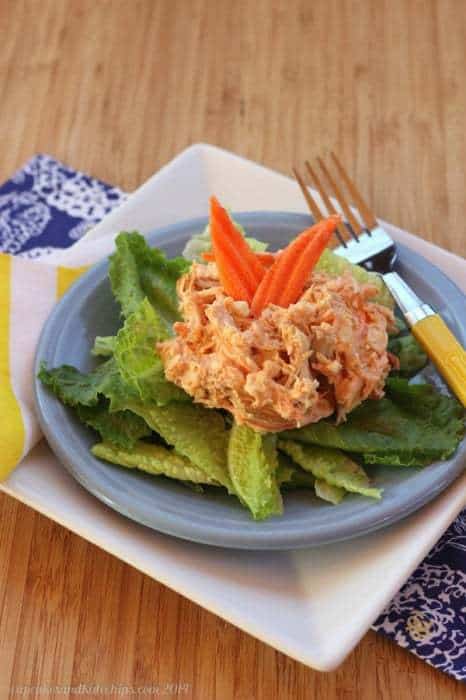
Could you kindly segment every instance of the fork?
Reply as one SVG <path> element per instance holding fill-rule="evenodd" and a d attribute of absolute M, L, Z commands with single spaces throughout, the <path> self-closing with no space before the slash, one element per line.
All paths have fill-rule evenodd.
<path fill-rule="evenodd" d="M 357 207 L 360 219 L 355 215 L 343 193 L 342 188 L 321 157 L 316 159 L 319 169 L 331 189 L 344 217 L 337 226 L 336 234 L 340 244 L 333 252 L 370 271 L 379 273 L 392 294 L 413 334 L 422 346 L 452 390 L 466 408 L 466 352 L 443 320 L 430 306 L 422 301 L 394 269 L 398 257 L 395 242 L 379 223 L 335 154 L 331 152 L 333 167 Z M 318 192 L 327 211 L 323 212 L 320 204 L 308 188 L 302 175 L 294 167 L 293 172 L 315 220 L 320 220 L 338 212 L 321 177 L 307 160 L 305 166 L 310 179 Z"/>

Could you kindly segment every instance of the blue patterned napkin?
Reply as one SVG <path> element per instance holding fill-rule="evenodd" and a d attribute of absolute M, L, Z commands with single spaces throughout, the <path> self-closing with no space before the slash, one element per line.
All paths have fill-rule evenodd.
<path fill-rule="evenodd" d="M 127 197 L 122 191 L 103 182 L 71 169 L 47 155 L 37 155 L 0 188 L 0 251 L 34 258 L 71 245 Z M 433 666 L 460 680 L 466 680 L 466 510 L 464 510 L 377 620 L 373 627 Z"/>
<path fill-rule="evenodd" d="M 0 187 L 0 251 L 11 254 L 20 254 L 25 257 L 33 258 L 45 255 L 55 250 L 72 245 L 107 214 L 128 197 L 121 190 L 82 173 L 71 169 L 47 155 L 37 155 Z"/>

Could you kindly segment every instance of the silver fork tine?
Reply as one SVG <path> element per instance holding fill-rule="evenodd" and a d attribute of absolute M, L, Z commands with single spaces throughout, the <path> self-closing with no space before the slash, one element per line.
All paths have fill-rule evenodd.
<path fill-rule="evenodd" d="M 358 210 L 369 232 L 378 226 L 378 223 L 374 215 L 362 197 L 360 193 L 348 175 L 337 157 L 332 150 L 330 154 L 341 177 L 345 183 Z"/>
<path fill-rule="evenodd" d="M 338 213 L 330 199 L 320 179 L 308 161 L 306 159 L 305 164 L 306 168 L 310 177 L 322 198 L 328 211 L 330 215 Z"/>
<path fill-rule="evenodd" d="M 341 189 L 331 175 L 322 158 L 318 157 L 316 158 L 324 175 L 329 183 L 338 202 L 350 226 L 350 231 L 355 239 L 361 234 L 364 230 L 353 214 L 350 207 L 342 193 Z"/>
<path fill-rule="evenodd" d="M 315 201 L 312 197 L 302 177 L 296 168 L 293 168 L 292 170 L 310 210 L 315 220 L 318 221 L 324 218 L 324 215 Z"/>
<path fill-rule="evenodd" d="M 311 213 L 316 221 L 319 221 L 325 218 L 325 215 L 320 208 L 316 201 L 312 196 L 309 191 L 302 177 L 297 169 L 293 168 L 292 170 L 310 210 Z M 346 243 L 344 239 L 341 235 L 338 229 L 335 232 L 340 244 L 346 247 Z"/>
<path fill-rule="evenodd" d="M 320 179 L 315 172 L 308 161 L 306 159 L 305 164 L 310 177 L 324 202 L 329 215 L 334 214 L 338 214 L 338 212 L 331 201 Z M 346 240 L 349 232 L 351 233 L 342 220 L 340 221 L 337 227 L 336 232 L 338 238 L 341 244 L 345 246 L 347 245 Z"/>

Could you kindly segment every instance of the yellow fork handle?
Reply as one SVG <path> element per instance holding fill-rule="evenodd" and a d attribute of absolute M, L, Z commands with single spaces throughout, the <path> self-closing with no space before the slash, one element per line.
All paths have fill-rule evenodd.
<path fill-rule="evenodd" d="M 457 340 L 439 315 L 435 314 L 418 321 L 411 329 L 413 334 L 423 347 L 425 351 L 436 366 L 439 372 L 462 403 L 466 408 L 466 352 Z"/>

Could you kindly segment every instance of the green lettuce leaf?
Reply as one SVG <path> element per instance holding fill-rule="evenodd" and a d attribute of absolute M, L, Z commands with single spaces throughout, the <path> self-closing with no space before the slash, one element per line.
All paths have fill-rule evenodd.
<path fill-rule="evenodd" d="M 105 339 L 105 346 L 111 345 L 113 356 L 89 373 L 83 373 L 73 367 L 66 365 L 50 370 L 43 366 L 40 371 L 39 378 L 54 391 L 61 401 L 71 406 L 96 406 L 102 395 L 110 400 L 110 411 L 122 410 L 129 401 L 140 401 L 164 405 L 171 401 L 191 401 L 190 397 L 181 389 L 166 379 L 162 361 L 155 349 L 156 343 L 169 337 L 168 330 L 146 297 L 136 310 L 126 320 L 116 337 Z"/>
<path fill-rule="evenodd" d="M 168 259 L 162 251 L 150 247 L 143 236 L 136 232 L 130 233 L 120 233 L 115 242 L 117 251 L 110 257 L 109 273 L 113 294 L 120 303 L 123 315 L 127 317 L 136 310 L 146 296 L 159 314 L 169 327 L 179 318 L 176 284 L 179 277 L 189 269 L 190 263 L 181 257 Z"/>
<path fill-rule="evenodd" d="M 98 366 L 95 370 L 85 374 L 74 367 L 67 365 L 63 365 L 57 368 L 49 369 L 43 364 L 38 375 L 39 379 L 52 390 L 55 395 L 65 404 L 71 406 L 81 405 L 86 406 L 96 406 L 101 395 L 111 399 L 113 394 L 119 394 L 122 388 L 115 362 L 113 358 Z"/>
<path fill-rule="evenodd" d="M 135 414 L 127 410 L 110 413 L 107 401 L 102 400 L 95 406 L 90 406 L 78 405 L 76 408 L 78 416 L 82 422 L 88 425 L 100 434 L 103 440 L 119 448 L 132 449 L 139 439 L 151 435 L 151 430 L 144 420 Z"/>
<path fill-rule="evenodd" d="M 277 481 L 277 472 L 278 464 L 275 435 L 263 435 L 246 426 L 241 426 L 234 424 L 231 430 L 228 448 L 228 469 L 236 492 L 239 498 L 250 510 L 255 520 L 260 520 L 283 512 L 282 500 Z"/>
<path fill-rule="evenodd" d="M 66 365 L 53 369 L 47 369 L 44 364 L 41 368 L 38 377 L 64 404 L 76 409 L 80 420 L 99 432 L 103 439 L 124 447 L 129 447 L 140 438 L 150 434 L 150 429 L 140 417 L 124 409 L 123 404 L 131 398 L 131 390 L 122 383 L 113 358 L 99 366 L 92 372 L 85 374 L 73 367 Z"/>
<path fill-rule="evenodd" d="M 313 489 L 317 496 L 336 505 L 341 501 L 346 493 L 344 489 L 329 484 L 325 481 L 321 479 L 315 479 L 312 474 L 301 469 L 288 455 L 283 452 L 278 452 L 278 458 L 277 481 L 280 488 L 286 490 L 308 489 Z"/>
<path fill-rule="evenodd" d="M 143 442 L 138 443 L 130 449 L 125 449 L 106 442 L 93 445 L 91 452 L 97 457 L 124 467 L 138 469 L 153 475 L 162 475 L 177 480 L 203 484 L 211 484 L 216 483 L 200 469 L 196 467 L 186 458 L 162 446 Z"/>
<path fill-rule="evenodd" d="M 276 472 L 276 480 L 279 487 L 280 488 L 284 487 L 285 488 L 291 483 L 295 470 L 295 466 L 292 460 L 288 456 L 283 453 L 278 453 L 278 464 Z"/>
<path fill-rule="evenodd" d="M 201 262 L 203 261 L 202 256 L 203 253 L 211 250 L 212 246 L 209 226 L 208 224 L 202 232 L 191 237 L 188 242 L 187 242 L 183 251 L 183 257 L 188 260 Z M 246 236 L 244 229 L 242 226 L 232 219 L 235 226 L 242 234 L 252 249 L 257 252 L 261 252 L 267 250 L 268 244 L 251 237 Z"/>
<path fill-rule="evenodd" d="M 94 356 L 111 357 L 113 354 L 115 347 L 116 340 L 116 336 L 96 336 L 93 347 L 90 353 Z"/>
<path fill-rule="evenodd" d="M 389 338 L 396 336 L 397 338 L 399 334 L 405 334 L 409 331 L 408 327 L 405 322 L 404 319 L 395 313 L 395 328 L 388 332 Z"/>
<path fill-rule="evenodd" d="M 191 401 L 190 397 L 180 388 L 166 379 L 162 361 L 156 350 L 156 344 L 161 341 L 166 340 L 170 335 L 165 324 L 146 297 L 132 314 L 128 316 L 123 326 L 118 333 L 114 349 L 115 360 L 122 378 L 137 394 L 143 403 L 152 402 L 163 406 L 171 401 Z"/>
<path fill-rule="evenodd" d="M 144 419 L 147 424 L 181 455 L 187 458 L 210 478 L 217 483 L 226 487 L 230 493 L 235 493 L 227 469 L 227 457 L 228 435 L 223 417 L 218 411 L 193 404 L 187 403 L 173 402 L 165 406 L 157 406 L 145 405 L 140 402 L 129 403 L 126 407 Z"/>
<path fill-rule="evenodd" d="M 316 479 L 325 481 L 331 486 L 377 499 L 381 497 L 381 490 L 370 486 L 369 478 L 363 469 L 346 455 L 338 450 L 329 448 L 325 448 L 302 444 L 288 440 L 279 440 L 279 449 L 286 453 L 306 471 L 310 472 Z"/>
<path fill-rule="evenodd" d="M 318 497 L 335 505 L 338 505 L 342 500 L 346 494 L 346 490 L 340 487 L 334 486 L 322 479 L 316 479 L 314 484 L 315 488 L 315 493 Z"/>
<path fill-rule="evenodd" d="M 114 357 L 86 375 L 69 365 L 50 370 L 42 366 L 40 378 L 58 397 L 63 403 L 77 408 L 80 419 L 100 432 L 104 440 L 113 442 L 122 447 L 127 447 L 138 438 L 148 434 L 153 430 L 204 473 L 206 479 L 226 487 L 230 493 L 234 493 L 227 467 L 228 432 L 223 417 L 219 412 L 189 403 L 174 401 L 168 405 L 158 406 L 152 403 L 144 404 L 138 392 L 121 378 Z M 102 397 L 110 401 L 109 410 L 103 410 Z M 120 440 L 115 436 L 119 429 L 121 433 Z"/>
<path fill-rule="evenodd" d="M 322 479 L 315 479 L 310 472 L 306 472 L 302 469 L 287 455 L 283 452 L 278 452 L 277 482 L 280 488 L 286 491 L 294 491 L 298 489 L 312 489 L 318 497 L 335 505 L 341 502 L 346 493 L 345 489 L 340 488 L 337 486 L 332 486 Z"/>
<path fill-rule="evenodd" d="M 390 337 L 388 345 L 388 350 L 392 353 L 399 359 L 400 365 L 399 369 L 391 374 L 409 378 L 415 375 L 425 367 L 428 361 L 428 357 L 420 345 L 411 333 L 397 337 Z"/>
<path fill-rule="evenodd" d="M 362 267 L 352 263 L 328 249 L 325 249 L 316 265 L 316 270 L 322 271 L 334 276 L 342 275 L 346 270 L 350 270 L 354 278 L 361 283 L 370 283 L 376 286 L 378 290 L 378 295 L 372 299 L 392 309 L 394 308 L 394 299 L 383 281 L 382 277 L 376 273 L 368 271 Z"/>
<path fill-rule="evenodd" d="M 312 489 L 314 486 L 314 477 L 309 473 L 303 470 L 287 455 L 282 452 L 278 452 L 278 466 L 276 474 L 276 477 L 279 487 L 285 490 L 306 489 Z"/>
<path fill-rule="evenodd" d="M 211 479 L 224 486 L 232 493 L 234 492 L 228 472 L 227 461 L 228 432 L 222 413 L 197 405 L 176 401 L 164 406 L 158 406 L 153 403 L 144 404 L 138 392 L 121 378 L 114 357 L 89 374 L 83 374 L 73 367 L 65 366 L 50 370 L 42 367 L 39 378 L 49 386 L 63 403 L 74 407 L 78 407 L 84 420 L 97 428 L 97 420 L 101 426 L 104 417 L 90 412 L 83 413 L 82 407 L 97 407 L 103 396 L 110 400 L 110 412 L 128 411 L 125 415 L 135 414 L 170 445 L 176 448 L 177 452 L 186 457 Z M 103 434 L 105 440 L 110 439 L 110 433 Z"/>
<path fill-rule="evenodd" d="M 284 432 L 283 437 L 308 444 L 339 449 L 360 454 L 366 463 L 380 463 L 404 466 L 424 466 L 436 460 L 446 459 L 454 453 L 464 433 L 464 410 L 455 398 L 438 393 L 430 384 L 410 384 L 403 378 L 389 378 L 386 385 L 387 397 L 382 399 L 366 401 L 349 414 L 346 422 L 337 426 L 331 420 L 323 420 L 300 429 Z"/>

